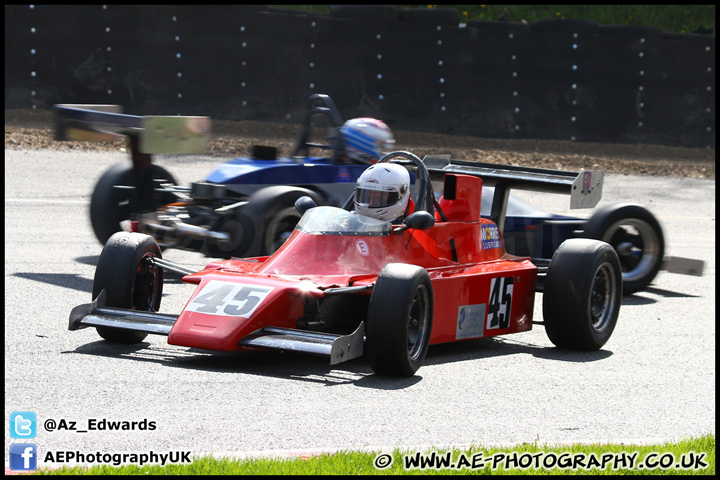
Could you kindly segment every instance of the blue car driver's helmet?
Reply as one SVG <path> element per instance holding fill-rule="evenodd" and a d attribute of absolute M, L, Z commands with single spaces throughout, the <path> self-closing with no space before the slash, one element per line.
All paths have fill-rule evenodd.
<path fill-rule="evenodd" d="M 340 129 L 344 143 L 346 156 L 351 159 L 365 163 L 374 163 L 386 153 L 393 150 L 395 141 L 390 129 L 383 121 L 371 118 L 357 118 L 346 121 Z"/>

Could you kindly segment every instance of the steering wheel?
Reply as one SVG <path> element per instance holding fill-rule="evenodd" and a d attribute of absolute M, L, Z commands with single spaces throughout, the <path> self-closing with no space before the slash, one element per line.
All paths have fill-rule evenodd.
<path fill-rule="evenodd" d="M 428 171 L 424 163 L 415 155 L 406 151 L 395 151 L 387 154 L 378 160 L 377 164 L 389 162 L 399 158 L 410 160 L 417 168 L 417 177 L 416 181 L 417 185 L 418 198 L 415 203 L 415 208 L 413 212 L 426 211 L 434 216 L 434 197 Z M 351 210 L 355 193 L 353 193 L 343 206 L 344 210 Z"/>

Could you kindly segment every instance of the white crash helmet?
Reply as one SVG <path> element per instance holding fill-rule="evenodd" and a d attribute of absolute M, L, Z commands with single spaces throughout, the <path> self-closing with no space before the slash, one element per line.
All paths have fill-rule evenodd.
<path fill-rule="evenodd" d="M 383 163 L 370 166 L 360 176 L 357 181 L 354 200 L 355 210 L 358 214 L 385 221 L 391 221 L 403 215 L 409 201 L 410 176 L 406 168 L 400 165 L 392 163 Z"/>
<path fill-rule="evenodd" d="M 395 141 L 390 129 L 383 121 L 371 118 L 364 118 L 356 118 L 346 121 L 340 129 L 343 139 L 345 147 L 345 152 L 348 158 L 362 162 L 375 163 L 386 152 L 393 150 Z"/>

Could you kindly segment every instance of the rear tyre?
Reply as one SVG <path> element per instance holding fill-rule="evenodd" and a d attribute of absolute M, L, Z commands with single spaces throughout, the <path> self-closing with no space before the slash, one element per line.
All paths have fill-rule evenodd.
<path fill-rule="evenodd" d="M 104 245 L 115 232 L 121 231 L 120 222 L 133 218 L 133 214 L 138 213 L 138 208 L 132 200 L 131 190 L 114 188 L 115 185 L 136 186 L 136 175 L 131 164 L 127 162 L 121 162 L 113 166 L 100 177 L 91 196 L 90 209 L 90 217 L 93 230 L 100 243 Z M 151 164 L 150 168 L 154 184 L 167 183 L 178 184 L 173 176 L 165 169 L 155 164 Z M 167 194 L 159 194 L 156 198 L 156 207 L 175 201 L 175 195 Z"/>
<path fill-rule="evenodd" d="M 212 227 L 212 230 L 222 233 L 228 233 L 231 241 L 222 243 L 211 243 L 208 240 L 201 251 L 209 256 L 219 258 L 244 257 L 249 251 L 256 236 L 256 223 L 258 222 L 241 211 L 231 216 L 219 218 Z"/>
<path fill-rule="evenodd" d="M 282 206 L 272 217 L 267 220 L 265 228 L 263 244 L 263 253 L 268 255 L 273 253 L 279 249 L 287 240 L 290 236 L 295 228 L 301 217 L 300 213 L 296 209 L 293 202 L 292 206 L 288 205 Z"/>
<path fill-rule="evenodd" d="M 661 267 L 664 254 L 664 238 L 660 224 L 653 214 L 642 206 L 630 204 L 610 204 L 597 209 L 584 226 L 584 237 L 603 241 L 611 245 L 617 252 L 621 263 L 623 282 L 623 294 L 628 295 L 646 288 L 656 276 Z"/>
<path fill-rule="evenodd" d="M 546 332 L 552 343 L 559 347 L 580 350 L 598 350 L 608 341 L 617 323 L 622 295 L 622 279 L 619 259 L 614 249 L 606 243 L 590 239 L 569 239 L 562 243 L 555 253 L 549 265 L 543 293 L 543 315 Z"/>
<path fill-rule="evenodd" d="M 106 293 L 106 306 L 136 310 L 157 312 L 160 307 L 163 285 L 163 270 L 149 263 L 150 258 L 162 258 L 160 248 L 153 237 L 139 233 L 119 232 L 111 236 L 103 249 L 96 268 L 93 286 L 93 299 L 97 297 L 103 289 Z M 108 341 L 122 343 L 139 343 L 146 337 L 146 333 L 123 330 L 110 327 L 97 327 L 98 334 Z"/>
<path fill-rule="evenodd" d="M 295 201 L 304 196 L 308 196 L 314 200 L 317 205 L 322 205 L 324 202 L 321 196 L 315 192 L 301 187 L 277 186 L 271 186 L 258 191 L 249 200 L 249 204 L 244 212 L 254 223 L 255 237 L 250 248 L 250 254 L 260 256 L 271 255 L 281 247 L 292 233 L 301 217 L 295 206 Z"/>
<path fill-rule="evenodd" d="M 422 364 L 427 354 L 432 327 L 433 311 L 433 295 L 431 282 L 427 271 L 418 266 L 403 264 L 388 264 L 380 273 L 372 293 L 368 309 L 366 343 L 366 353 L 372 370 L 378 374 L 393 376 L 412 376 Z"/>

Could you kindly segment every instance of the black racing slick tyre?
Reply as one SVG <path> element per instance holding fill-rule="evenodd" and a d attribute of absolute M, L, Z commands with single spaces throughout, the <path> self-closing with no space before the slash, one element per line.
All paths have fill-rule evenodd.
<path fill-rule="evenodd" d="M 622 296 L 622 279 L 619 259 L 614 249 L 606 243 L 590 239 L 569 239 L 562 243 L 555 253 L 549 265 L 543 293 L 543 316 L 546 332 L 552 343 L 561 348 L 581 350 L 598 350 L 608 341 L 617 323 Z"/>
<path fill-rule="evenodd" d="M 133 199 L 132 190 L 115 188 L 116 185 L 131 187 L 136 187 L 136 175 L 130 162 L 121 162 L 114 165 L 103 174 L 98 181 L 92 193 L 90 205 L 90 218 L 92 227 L 97 239 L 104 245 L 113 234 L 121 230 L 120 222 L 131 219 L 139 210 Z M 151 176 L 156 187 L 163 183 L 178 184 L 173 176 L 165 169 L 159 165 L 151 164 Z M 171 194 L 157 194 L 154 199 L 157 207 L 173 202 L 176 198 Z"/>
<path fill-rule="evenodd" d="M 162 258 L 160 249 L 155 239 L 145 234 L 126 232 L 118 232 L 110 237 L 102 251 L 96 268 L 93 286 L 93 300 L 97 297 L 103 289 L 106 293 L 106 306 L 128 309 L 157 312 L 160 308 L 163 286 L 163 269 L 148 262 L 149 257 Z M 110 327 L 97 327 L 98 334 L 108 341 L 122 343 L 139 343 L 146 337 L 146 333 L 123 330 Z"/>
<path fill-rule="evenodd" d="M 257 221 L 241 211 L 231 216 L 219 218 L 212 227 L 213 231 L 230 234 L 230 242 L 220 243 L 213 243 L 207 242 L 204 247 L 200 247 L 199 251 L 206 254 L 211 257 L 222 258 L 228 259 L 234 257 L 240 258 L 248 255 L 255 238 L 256 234 L 255 228 Z"/>
<path fill-rule="evenodd" d="M 325 204 L 323 198 L 315 192 L 302 187 L 280 186 L 272 186 L 261 189 L 250 197 L 248 207 L 243 211 L 254 223 L 254 231 L 255 237 L 250 249 L 251 255 L 263 256 L 272 254 L 282 246 L 292 233 L 301 217 L 295 206 L 295 201 L 304 196 L 308 196 L 314 200 L 317 205 Z"/>
<path fill-rule="evenodd" d="M 584 226 L 584 237 L 603 241 L 611 245 L 617 252 L 621 263 L 623 282 L 623 294 L 628 295 L 646 288 L 656 276 L 662 265 L 665 245 L 662 229 L 658 221 L 652 213 L 642 206 L 631 204 L 611 204 L 598 208 Z"/>
<path fill-rule="evenodd" d="M 399 264 L 388 264 L 381 272 L 373 289 L 368 309 L 365 351 L 370 365 L 374 373 L 391 376 L 412 376 L 422 364 L 427 354 L 432 327 L 433 313 L 433 293 L 430 278 L 426 270 L 415 265 Z"/>
<path fill-rule="evenodd" d="M 279 205 L 274 210 L 274 214 L 267 218 L 263 235 L 263 249 L 260 254 L 266 255 L 270 255 L 279 249 L 289 237 L 299 221 L 301 216 L 294 206 L 294 201 L 292 205 Z"/>

